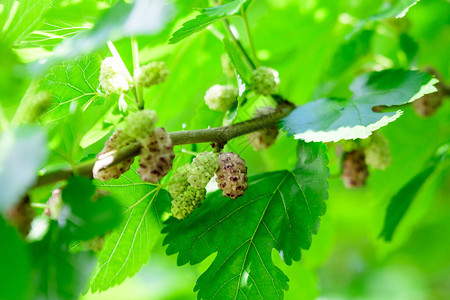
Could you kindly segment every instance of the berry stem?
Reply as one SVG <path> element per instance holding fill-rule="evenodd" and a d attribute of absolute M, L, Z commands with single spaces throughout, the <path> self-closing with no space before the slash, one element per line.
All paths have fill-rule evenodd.
<path fill-rule="evenodd" d="M 131 37 L 132 58 L 133 62 L 133 74 L 136 74 L 136 71 L 140 68 L 139 55 L 139 50 L 138 43 L 135 37 Z M 137 105 L 140 110 L 144 109 L 143 91 L 143 87 L 141 87 L 135 86 L 135 90 Z"/>
<path fill-rule="evenodd" d="M 245 29 L 247 36 L 248 41 L 250 49 L 252 54 L 255 67 L 259 67 L 260 64 L 259 63 L 256 53 L 253 41 L 251 34 L 250 28 L 249 27 L 247 15 L 242 6 L 241 9 L 241 15 L 244 22 Z"/>
<path fill-rule="evenodd" d="M 241 52 L 243 55 L 247 63 L 252 70 L 256 68 L 256 66 L 255 64 L 247 52 L 244 48 L 241 43 L 236 37 L 230 28 L 230 24 L 228 20 L 227 19 L 223 19 L 223 23 L 226 31 L 233 42 Z"/>
<path fill-rule="evenodd" d="M 285 100 L 278 105 L 276 112 L 242 122 L 226 126 L 196 130 L 189 130 L 170 132 L 169 135 L 172 140 L 174 145 L 180 145 L 212 142 L 223 144 L 234 138 L 256 131 L 273 126 L 295 109 L 295 105 Z M 141 146 L 140 142 L 135 142 L 117 151 L 111 152 L 111 155 L 106 155 L 100 159 L 94 159 L 87 161 L 68 167 L 46 173 L 38 177 L 35 187 L 46 185 L 70 178 L 75 175 L 92 178 L 92 171 L 95 166 L 99 170 L 112 166 L 139 154 Z"/>

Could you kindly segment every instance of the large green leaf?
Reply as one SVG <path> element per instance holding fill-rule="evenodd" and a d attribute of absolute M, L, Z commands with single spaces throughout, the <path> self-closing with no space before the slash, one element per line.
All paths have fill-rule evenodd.
<path fill-rule="evenodd" d="M 113 197 L 117 199 L 120 204 L 123 208 L 122 221 L 121 225 L 108 235 L 105 242 L 104 248 L 101 253 L 97 269 L 94 273 L 91 283 L 91 292 L 103 291 L 122 282 L 127 278 L 135 274 L 149 259 L 151 250 L 158 239 L 160 230 L 162 227 L 162 219 L 169 209 L 170 203 L 170 198 L 168 192 L 154 185 L 142 181 L 133 166 L 132 169 L 120 177 L 119 179 L 108 182 L 98 182 L 98 186 L 110 192 Z"/>
<path fill-rule="evenodd" d="M 284 290 L 288 289 L 288 278 L 272 263 L 271 255 L 273 247 L 277 250 L 286 264 L 290 265 L 294 261 L 301 259 L 301 249 L 309 249 L 313 234 L 317 232 L 319 217 L 325 213 L 325 200 L 328 196 L 326 181 L 328 177 L 327 158 L 324 152 L 325 147 L 320 144 L 307 144 L 300 142 L 299 162 L 294 171 L 282 171 L 262 174 L 250 178 L 248 188 L 243 196 L 235 200 L 223 197 L 220 191 L 210 194 L 200 207 L 186 219 L 181 221 L 171 218 L 163 232 L 167 234 L 163 244 L 168 244 L 167 254 L 178 253 L 178 264 L 197 264 L 212 254 L 217 252 L 215 259 L 206 272 L 198 279 L 195 289 L 199 291 L 198 299 L 282 299 Z"/>
<path fill-rule="evenodd" d="M 391 241 L 394 233 L 397 227 L 403 218 L 415 197 L 427 180 L 433 173 L 441 162 L 446 156 L 450 148 L 450 144 L 446 144 L 439 149 L 435 156 L 431 158 L 426 167 L 426 168 L 416 175 L 401 188 L 392 198 L 387 208 L 383 228 L 380 234 L 386 241 Z"/>
<path fill-rule="evenodd" d="M 204 29 L 212 23 L 220 19 L 238 14 L 243 6 L 249 0 L 235 0 L 228 3 L 218 6 L 209 8 L 201 9 L 200 12 L 201 14 L 183 24 L 182 28 L 173 33 L 172 37 L 168 43 L 174 44 L 195 33 L 200 31 Z"/>
<path fill-rule="evenodd" d="M 9 227 L 0 214 L 0 241 L 2 241 L 0 244 L 0 281 L 2 286 L 8 288 L 3 288 L 0 295 L 1 300 L 13 299 L 18 300 L 22 300 L 29 299 L 29 274 L 30 268 L 28 255 L 25 243 L 21 239 L 17 231 L 13 227 Z"/>
<path fill-rule="evenodd" d="M 20 200 L 26 193 L 29 188 L 34 184 L 37 178 L 39 169 L 44 165 L 48 152 L 46 146 L 46 134 L 40 127 L 21 127 L 19 128 L 11 129 L 0 134 L 0 211 L 5 209 L 15 202 Z"/>
<path fill-rule="evenodd" d="M 290 134 L 295 135 L 295 139 L 302 139 L 308 142 L 313 141 L 321 141 L 326 142 L 347 139 L 366 138 L 374 131 L 397 119 L 403 113 L 400 109 L 394 112 L 376 113 L 371 109 L 375 106 L 383 105 L 388 107 L 410 103 L 426 94 L 436 91 L 434 84 L 438 81 L 426 73 L 396 69 L 361 75 L 354 80 L 350 87 L 354 95 L 349 99 L 322 99 L 310 102 L 297 108 L 289 115 L 282 120 L 285 129 Z"/>

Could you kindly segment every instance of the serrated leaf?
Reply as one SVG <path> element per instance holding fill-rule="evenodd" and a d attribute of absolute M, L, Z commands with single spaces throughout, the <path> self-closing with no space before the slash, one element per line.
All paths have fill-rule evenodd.
<path fill-rule="evenodd" d="M 439 81 L 426 73 L 394 69 L 362 75 L 356 78 L 349 88 L 354 93 L 350 99 L 320 99 L 306 104 L 297 108 L 289 115 L 282 120 L 285 130 L 290 134 L 295 135 L 295 139 L 301 139 L 307 142 L 314 141 L 330 142 L 345 139 L 367 138 L 372 132 L 396 120 L 403 113 L 400 109 L 394 112 L 376 113 L 372 111 L 372 107 L 382 105 L 390 107 L 412 102 L 426 94 L 436 91 L 434 84 Z"/>
<path fill-rule="evenodd" d="M 450 144 L 446 144 L 438 150 L 435 156 L 431 158 L 426 167 L 426 168 L 416 175 L 401 188 L 392 198 L 387 208 L 383 228 L 379 237 L 383 237 L 385 241 L 391 241 L 394 233 L 397 227 L 403 218 L 410 206 L 412 202 L 419 192 L 421 188 L 436 169 L 441 162 L 450 151 Z"/>
<path fill-rule="evenodd" d="M 29 281 L 29 274 L 30 270 L 28 254 L 25 243 L 20 237 L 17 231 L 12 227 L 8 226 L 0 214 L 0 241 L 3 241 L 0 244 L 0 281 L 2 286 L 8 288 L 3 288 L 1 292 L 0 299 L 9 299 L 22 300 L 29 299 L 30 286 Z"/>
<path fill-rule="evenodd" d="M 70 214 L 65 216 L 66 226 L 69 232 L 70 238 L 74 240 L 88 240 L 98 236 L 102 236 L 117 226 L 120 222 L 121 209 L 111 196 L 103 196 L 98 199 L 93 199 L 95 192 L 95 187 L 89 179 L 78 177 L 73 177 L 68 180 L 67 186 L 62 191 L 62 198 L 65 204 L 70 205 Z"/>
<path fill-rule="evenodd" d="M 327 159 L 322 144 L 301 144 L 305 149 L 300 152 L 299 164 L 294 171 L 283 171 L 260 174 L 249 179 L 249 186 L 244 195 L 235 200 L 223 197 L 220 191 L 210 194 L 200 207 L 191 215 L 182 221 L 171 218 L 162 233 L 168 233 L 163 244 L 168 245 L 167 255 L 178 253 L 178 265 L 199 263 L 212 254 L 217 252 L 215 259 L 206 272 L 198 279 L 195 289 L 199 291 L 198 299 L 282 299 L 283 293 L 288 287 L 288 278 L 274 264 L 271 257 L 273 247 L 279 252 L 285 263 L 289 265 L 301 258 L 301 249 L 307 249 L 311 246 L 312 234 L 316 233 L 320 215 L 325 213 L 325 199 L 327 199 L 327 181 L 328 176 Z"/>
<path fill-rule="evenodd" d="M 168 192 L 154 185 L 142 181 L 133 166 L 132 169 L 120 177 L 119 179 L 104 183 L 98 182 L 98 186 L 103 190 L 109 191 L 114 198 L 118 201 L 123 208 L 122 217 L 122 222 L 111 234 L 107 235 L 104 247 L 101 253 L 97 269 L 94 273 L 91 283 L 91 292 L 102 291 L 121 283 L 127 278 L 135 274 L 149 259 L 151 250 L 158 239 L 164 216 L 170 208 L 170 197 Z"/>
<path fill-rule="evenodd" d="M 27 191 L 35 182 L 37 178 L 39 169 L 43 166 L 47 158 L 48 152 L 46 146 L 46 134 L 42 128 L 29 126 L 31 127 L 20 127 L 6 131 L 0 134 L 0 211 L 2 211 L 15 202 L 20 200 L 24 196 Z"/>
<path fill-rule="evenodd" d="M 182 28 L 174 32 L 169 42 L 170 44 L 174 44 L 197 32 L 201 31 L 214 22 L 220 19 L 238 14 L 240 12 L 242 5 L 246 3 L 249 0 L 235 0 L 228 3 L 218 6 L 209 8 L 201 9 L 200 12 L 201 14 L 197 16 L 193 19 L 186 22 L 182 25 Z"/>

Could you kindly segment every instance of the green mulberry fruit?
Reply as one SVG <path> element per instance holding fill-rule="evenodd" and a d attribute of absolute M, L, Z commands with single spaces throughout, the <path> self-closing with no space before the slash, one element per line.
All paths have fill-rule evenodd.
<path fill-rule="evenodd" d="M 188 173 L 190 166 L 191 165 L 187 164 L 176 169 L 171 176 L 168 190 L 172 197 L 172 198 L 176 198 L 177 197 L 184 192 L 189 185 L 188 178 Z"/>
<path fill-rule="evenodd" d="M 196 156 L 190 166 L 188 174 L 188 181 L 191 186 L 197 188 L 202 188 L 206 187 L 206 186 L 213 176 L 219 165 L 218 159 L 216 154 L 212 152 L 202 152 Z"/>
<path fill-rule="evenodd" d="M 391 163 L 392 158 L 391 156 L 389 144 L 388 140 L 382 135 L 378 133 L 374 133 L 371 137 L 369 146 L 367 146 L 364 150 L 366 164 L 370 166 L 375 169 L 385 170 Z"/>
<path fill-rule="evenodd" d="M 184 219 L 192 213 L 201 203 L 205 199 L 206 193 L 206 189 L 202 188 L 198 189 L 191 186 L 188 186 L 180 195 L 172 200 L 172 205 L 171 210 L 174 217 L 178 219 Z"/>
<path fill-rule="evenodd" d="M 117 179 L 122 174 L 129 170 L 134 161 L 134 158 L 130 158 L 119 163 L 102 170 L 94 170 L 93 177 L 102 181 L 106 181 L 110 180 L 114 178 Z M 127 135 L 122 129 L 117 129 L 105 144 L 105 146 L 102 150 L 97 156 L 97 158 L 101 159 L 103 155 L 109 152 L 120 149 L 131 144 L 132 143 L 137 141 Z"/>
<path fill-rule="evenodd" d="M 142 147 L 139 156 L 139 167 L 138 172 L 142 180 L 149 182 L 156 183 L 169 172 L 172 168 L 174 156 L 173 143 L 168 134 L 164 128 L 159 127 L 154 130 L 153 134 L 142 140 L 141 141 Z"/>
<path fill-rule="evenodd" d="M 136 86 L 150 87 L 162 83 L 167 77 L 169 75 L 169 71 L 165 63 L 161 61 L 154 61 L 156 62 L 151 62 L 141 67 L 135 72 L 134 79 Z"/>
<path fill-rule="evenodd" d="M 277 125 L 272 127 L 266 128 L 261 130 L 250 133 L 248 135 L 249 144 L 252 146 L 255 151 L 258 151 L 266 149 L 275 143 L 277 137 L 279 133 Z M 255 111 L 254 116 L 255 118 L 274 113 L 276 109 L 269 106 L 263 108 L 259 108 Z"/>
<path fill-rule="evenodd" d="M 215 85 L 209 88 L 204 97 L 205 102 L 208 107 L 212 110 L 223 112 L 227 111 L 237 102 L 237 98 L 239 94 L 239 89 L 231 85 Z"/>
<path fill-rule="evenodd" d="M 279 76 L 277 71 L 273 69 L 265 67 L 259 67 L 253 71 L 251 82 L 251 87 L 256 93 L 261 95 L 268 96 L 272 94 L 277 90 L 279 82 Z"/>
<path fill-rule="evenodd" d="M 344 185 L 348 188 L 356 188 L 364 186 L 369 174 L 367 166 L 365 159 L 364 151 L 361 149 L 357 149 L 350 152 L 344 153 L 344 157 L 342 163 L 342 171 L 343 169 L 342 178 Z"/>
<path fill-rule="evenodd" d="M 148 136 L 152 134 L 155 128 L 155 125 L 158 121 L 158 117 L 155 111 L 151 110 L 142 110 L 133 113 L 126 117 L 126 122 L 124 130 L 127 135 L 135 139 L 140 140 L 147 138 Z"/>
<path fill-rule="evenodd" d="M 216 173 L 216 180 L 220 189 L 222 190 L 224 196 L 234 199 L 238 198 L 239 196 L 243 195 L 248 186 L 247 172 L 247 168 L 245 165 L 245 161 L 235 153 L 230 152 L 228 153 L 223 153 L 219 154 L 218 158 L 219 162 L 219 167 Z"/>
<path fill-rule="evenodd" d="M 101 67 L 99 80 L 101 86 L 107 95 L 112 94 L 121 94 L 125 92 L 130 88 L 130 84 L 122 72 L 120 64 L 114 57 L 108 57 L 103 60 Z"/>

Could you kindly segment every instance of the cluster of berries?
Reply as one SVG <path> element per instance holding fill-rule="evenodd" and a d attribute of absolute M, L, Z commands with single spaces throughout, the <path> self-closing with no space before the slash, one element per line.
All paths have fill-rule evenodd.
<path fill-rule="evenodd" d="M 136 70 L 133 78 L 129 75 L 124 64 L 114 57 L 108 57 L 103 60 L 101 65 L 99 81 L 103 90 L 107 95 L 112 94 L 122 94 L 128 91 L 133 85 L 141 87 L 150 87 L 161 83 L 165 80 L 169 73 L 169 72 L 165 63 L 160 61 L 151 62 L 143 66 Z"/>
<path fill-rule="evenodd" d="M 142 110 L 131 114 L 127 117 L 124 130 L 119 129 L 115 131 L 97 157 L 101 158 L 112 151 L 117 151 L 137 141 L 141 142 L 141 148 L 139 156 L 139 167 L 138 172 L 142 180 L 154 183 L 158 182 L 162 178 L 171 170 L 174 157 L 173 143 L 165 129 L 160 127 L 155 129 L 158 118 L 154 111 Z M 129 170 L 134 161 L 134 158 L 130 158 L 107 168 L 94 171 L 94 177 L 102 181 L 107 181 L 118 177 L 125 172 Z"/>
<path fill-rule="evenodd" d="M 180 167 L 173 173 L 170 183 L 169 191 L 173 199 L 172 204 L 172 215 L 179 219 L 183 219 L 190 215 L 201 203 L 204 199 L 206 195 L 206 185 L 216 173 L 216 180 L 224 196 L 234 199 L 244 194 L 247 187 L 247 168 L 244 160 L 234 153 L 222 153 L 218 155 L 211 152 L 202 152 L 196 156 L 191 164 L 187 164 Z"/>
<path fill-rule="evenodd" d="M 342 180 L 347 188 L 356 188 L 364 186 L 369 175 L 368 165 L 369 166 L 374 169 L 385 170 L 391 163 L 392 159 L 388 140 L 384 136 L 376 132 L 371 135 L 371 137 L 365 140 L 345 141 L 342 145 L 343 151 L 344 151 L 342 163 Z"/>

